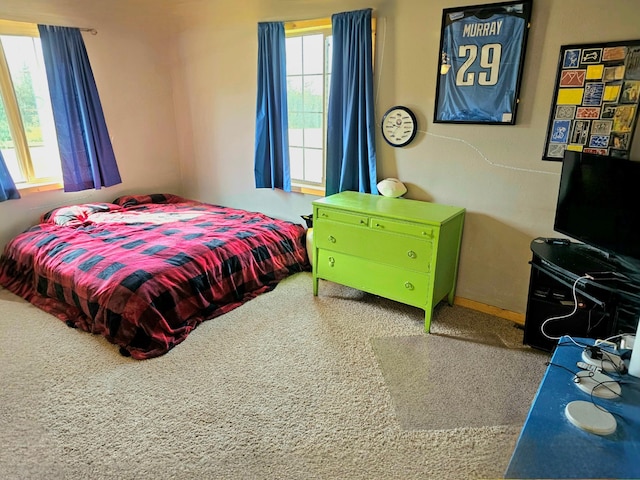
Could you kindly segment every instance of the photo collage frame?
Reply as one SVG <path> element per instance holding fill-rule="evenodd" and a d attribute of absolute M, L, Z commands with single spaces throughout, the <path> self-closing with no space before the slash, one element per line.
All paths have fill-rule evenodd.
<path fill-rule="evenodd" d="M 559 63 L 544 150 L 543 159 L 561 161 L 566 150 L 628 158 L 638 117 L 640 93 L 640 40 L 598 44 L 561 46 Z"/>

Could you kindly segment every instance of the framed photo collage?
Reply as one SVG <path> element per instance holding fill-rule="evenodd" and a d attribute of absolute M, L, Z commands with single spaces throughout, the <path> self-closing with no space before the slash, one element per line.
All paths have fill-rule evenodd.
<path fill-rule="evenodd" d="M 561 47 L 555 87 L 544 149 L 543 159 L 561 161 L 566 150 L 628 158 L 639 110 L 640 88 L 640 40 L 636 41 L 581 45 L 569 45 Z"/>

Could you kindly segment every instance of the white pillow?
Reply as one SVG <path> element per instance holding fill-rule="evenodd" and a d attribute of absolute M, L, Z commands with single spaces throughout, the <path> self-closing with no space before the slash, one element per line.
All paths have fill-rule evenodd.
<path fill-rule="evenodd" d="M 396 178 L 388 178 L 379 182 L 377 186 L 379 193 L 384 196 L 397 198 L 403 195 L 407 192 L 406 186 Z"/>

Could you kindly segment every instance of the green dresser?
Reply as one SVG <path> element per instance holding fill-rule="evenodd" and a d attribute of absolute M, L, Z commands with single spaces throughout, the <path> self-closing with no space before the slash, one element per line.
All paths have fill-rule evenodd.
<path fill-rule="evenodd" d="M 429 332 L 433 307 L 446 296 L 449 304 L 453 304 L 465 210 L 462 208 L 406 199 L 401 199 L 346 191 L 313 201 L 313 293 L 318 296 L 318 279 L 325 279 L 420 308 L 425 309 L 425 331 Z"/>

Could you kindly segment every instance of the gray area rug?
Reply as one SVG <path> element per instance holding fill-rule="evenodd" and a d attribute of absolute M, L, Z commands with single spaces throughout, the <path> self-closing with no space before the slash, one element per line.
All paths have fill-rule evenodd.
<path fill-rule="evenodd" d="M 391 395 L 400 427 L 408 430 L 447 429 L 522 424 L 526 418 L 530 405 L 546 367 L 547 355 L 531 349 L 508 349 L 497 335 L 485 334 L 482 343 L 469 339 L 458 339 L 433 334 L 378 338 L 371 339 L 372 345 Z"/>

